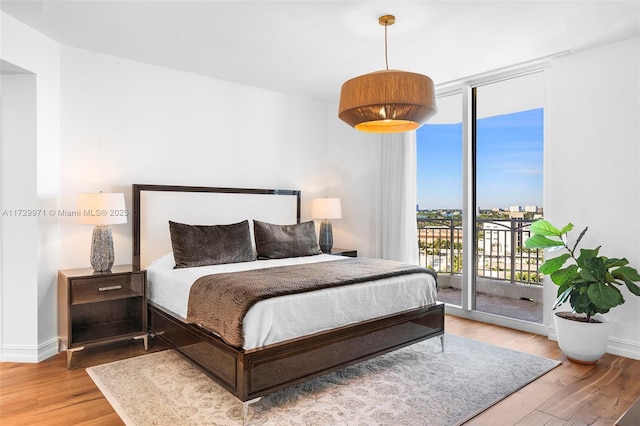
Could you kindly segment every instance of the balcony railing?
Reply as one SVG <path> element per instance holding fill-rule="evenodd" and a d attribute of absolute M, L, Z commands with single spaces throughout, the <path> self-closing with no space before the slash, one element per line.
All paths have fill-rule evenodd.
<path fill-rule="evenodd" d="M 533 220 L 517 219 L 477 219 L 475 229 L 475 246 L 476 276 L 489 279 L 517 283 L 540 285 L 543 277 L 537 272 L 543 260 L 540 250 L 529 250 L 524 247 L 524 242 L 530 235 L 529 227 Z M 418 237 L 420 248 L 422 265 L 432 268 L 440 274 L 458 274 L 462 273 L 463 233 L 460 218 L 418 218 Z"/>

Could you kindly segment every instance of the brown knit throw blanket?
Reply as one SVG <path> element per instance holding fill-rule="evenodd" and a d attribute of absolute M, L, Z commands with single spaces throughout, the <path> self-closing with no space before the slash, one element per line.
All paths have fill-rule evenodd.
<path fill-rule="evenodd" d="M 430 274 L 435 278 L 435 272 L 423 267 L 385 260 L 366 258 L 350 258 L 342 260 L 268 268 L 247 271 L 207 275 L 196 280 L 190 291 L 187 320 L 200 325 L 216 333 L 229 344 L 241 348 L 244 342 L 243 333 L 243 319 L 248 310 L 259 301 L 274 297 L 304 292 L 409 274 L 420 273 Z"/>

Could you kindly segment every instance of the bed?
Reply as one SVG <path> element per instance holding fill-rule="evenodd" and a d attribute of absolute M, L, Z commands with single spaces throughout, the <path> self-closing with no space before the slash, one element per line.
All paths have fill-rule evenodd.
<path fill-rule="evenodd" d="M 273 298 L 272 307 L 267 300 L 256 303 L 246 314 L 246 324 L 255 308 L 257 329 L 253 338 L 246 331 L 242 341 L 231 344 L 229 338 L 200 323 L 187 320 L 185 313 L 189 302 L 184 295 L 189 293 L 178 282 L 192 283 L 218 273 L 228 276 L 253 273 L 253 269 L 296 268 L 306 270 L 339 265 L 345 270 L 355 268 L 368 261 L 324 254 L 294 258 L 256 260 L 236 263 L 176 269 L 167 222 L 205 225 L 232 224 L 247 220 L 269 224 L 300 224 L 300 191 L 133 184 L 133 263 L 135 268 L 146 269 L 149 277 L 149 333 L 162 340 L 199 366 L 218 383 L 245 404 L 267 394 L 367 359 L 426 339 L 444 335 L 444 305 L 435 301 L 435 296 L 424 300 L 423 290 L 410 308 L 394 306 L 356 316 L 345 321 L 324 323 L 307 328 L 307 321 L 293 321 L 295 312 L 282 315 L 278 326 L 271 313 L 285 310 L 283 300 L 290 297 L 301 299 L 294 311 L 303 312 L 310 318 L 322 319 L 326 305 L 336 305 L 331 298 L 335 288 L 326 288 L 306 294 L 306 300 L 296 294 Z M 355 288 L 366 286 L 358 281 L 342 287 L 354 292 L 351 296 L 339 296 L 340 304 L 349 299 L 368 306 L 393 305 L 367 302 L 369 297 L 387 299 L 387 295 L 397 291 L 399 280 L 409 286 L 416 277 L 408 272 L 402 277 L 386 277 L 375 284 L 382 288 L 365 297 Z M 302 324 L 302 329 L 279 334 L 290 323 Z M 173 293 L 165 294 L 157 288 L 164 279 Z M 258 228 L 251 228 L 251 240 L 255 242 Z M 182 276 L 181 281 L 172 282 L 175 276 Z M 343 311 L 353 310 L 347 304 Z"/>

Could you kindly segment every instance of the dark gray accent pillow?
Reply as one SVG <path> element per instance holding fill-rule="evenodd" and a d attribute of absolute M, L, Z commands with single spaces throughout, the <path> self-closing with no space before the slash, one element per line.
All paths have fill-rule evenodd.
<path fill-rule="evenodd" d="M 315 223 L 311 221 L 290 225 L 278 225 L 254 220 L 254 233 L 258 259 L 272 259 L 315 255 L 320 254 L 320 250 L 315 230 Z"/>
<path fill-rule="evenodd" d="M 248 220 L 236 224 L 207 226 L 203 225 L 190 225 L 169 221 L 170 234 L 175 264 L 175 268 L 181 268 L 251 261 L 256 261 L 252 246 Z"/>

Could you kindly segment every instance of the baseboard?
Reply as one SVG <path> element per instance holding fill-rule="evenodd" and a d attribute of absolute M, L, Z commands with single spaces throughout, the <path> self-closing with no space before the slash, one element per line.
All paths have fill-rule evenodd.
<path fill-rule="evenodd" d="M 56 355 L 59 353 L 59 338 L 54 338 L 39 346 L 39 355 L 38 362 L 43 361 Z"/>
<path fill-rule="evenodd" d="M 13 362 L 36 363 L 43 361 L 57 354 L 58 352 L 58 339 L 55 338 L 41 344 L 36 347 L 23 345 L 4 345 L 0 351 L 1 355 L 0 361 L 5 362 Z"/>
<path fill-rule="evenodd" d="M 609 341 L 607 352 L 617 355 L 638 360 L 640 360 L 640 344 L 635 342 L 626 341 L 621 339 L 614 339 L 609 339 Z"/>
<path fill-rule="evenodd" d="M 496 325 L 540 335 L 547 336 L 549 331 L 549 328 L 543 324 L 535 323 L 493 314 L 477 311 L 467 311 L 457 306 L 446 304 L 444 313 L 472 320 Z"/>

